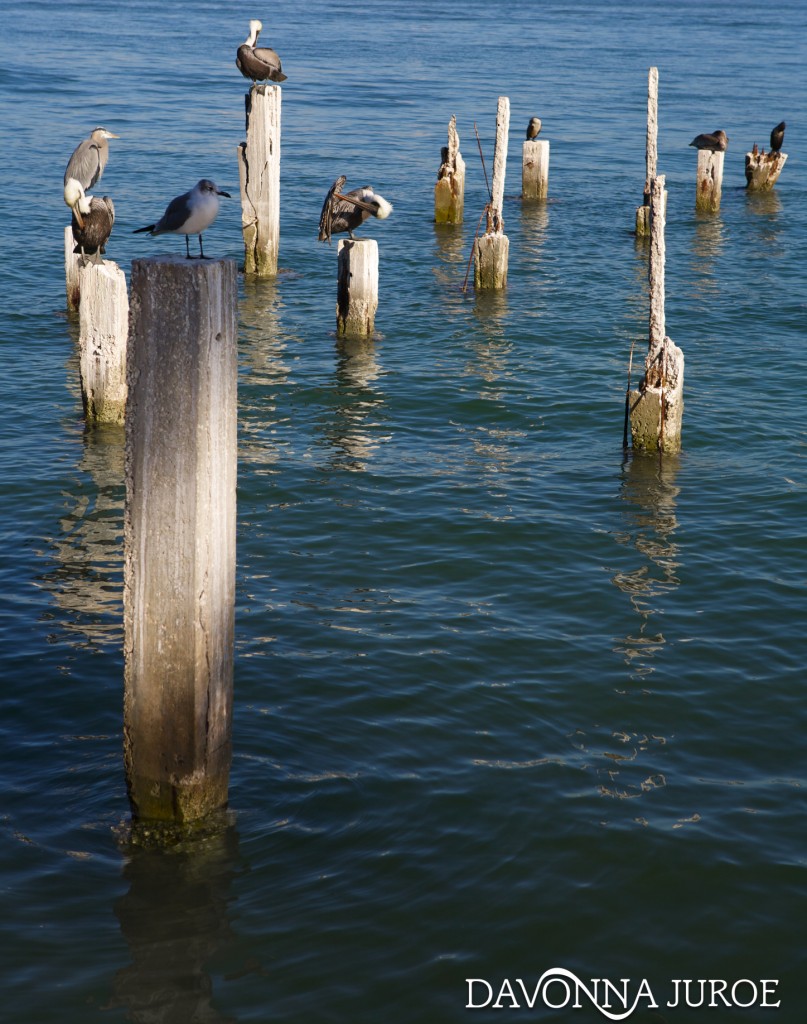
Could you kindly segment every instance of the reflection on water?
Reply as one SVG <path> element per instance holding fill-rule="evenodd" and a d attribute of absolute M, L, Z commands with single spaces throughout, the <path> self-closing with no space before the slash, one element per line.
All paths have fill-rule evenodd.
<path fill-rule="evenodd" d="M 520 203 L 521 227 L 521 241 L 519 249 L 519 257 L 520 265 L 531 271 L 536 270 L 541 264 L 546 236 L 549 225 L 549 205 L 544 201 L 533 201 L 525 200 Z"/>
<path fill-rule="evenodd" d="M 371 339 L 352 338 L 338 340 L 336 346 L 337 358 L 335 376 L 336 386 L 333 393 L 333 404 L 327 411 L 327 420 L 320 431 L 331 452 L 330 465 L 335 468 L 358 472 L 364 471 L 380 442 L 389 439 L 377 431 L 377 415 L 384 405 L 383 393 L 372 385 L 381 372 L 376 353 L 375 342 Z"/>
<path fill-rule="evenodd" d="M 725 248 L 725 226 L 719 214 L 698 214 L 692 238 L 692 261 L 695 296 L 700 299 L 713 298 L 719 292 L 718 271 L 717 263 Z"/>
<path fill-rule="evenodd" d="M 785 255 L 780 243 L 780 239 L 782 223 L 779 216 L 782 210 L 782 205 L 780 197 L 774 188 L 767 192 L 745 192 L 746 211 L 757 219 L 754 222 L 759 232 L 759 244 L 765 248 L 768 252 L 778 256 Z"/>

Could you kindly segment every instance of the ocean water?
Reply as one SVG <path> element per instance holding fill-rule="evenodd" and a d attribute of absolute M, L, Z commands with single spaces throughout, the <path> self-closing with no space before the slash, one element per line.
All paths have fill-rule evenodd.
<path fill-rule="evenodd" d="M 274 4 L 266 10 L 212 2 L 137 5 L 5 0 L 0 47 L 3 152 L 0 419 L 2 586 L 0 738 L 0 958 L 4 1020 L 27 1022 L 447 1022 L 497 1019 L 803 1022 L 806 1004 L 804 921 L 807 904 L 805 730 L 807 263 L 807 5 L 800 3 L 480 3 Z M 183 248 L 183 240 L 131 234 L 204 175 L 234 194 L 205 238 L 206 252 L 242 258 L 236 146 L 243 136 L 244 82 L 232 62 L 254 16 L 284 60 L 280 274 L 275 281 L 242 280 L 240 295 L 239 472 L 234 745 L 229 828 L 166 852 L 132 844 L 122 764 L 122 432 L 83 428 L 74 321 L 65 314 L 61 178 L 70 151 L 98 123 L 117 133 L 100 192 L 114 197 L 118 216 L 107 254 L 128 272 L 133 257 Z M 623 455 L 622 422 L 629 351 L 647 340 L 646 247 L 631 234 L 643 187 L 647 67 L 660 73 L 659 171 L 667 175 L 667 331 L 686 354 L 683 452 L 663 459 Z M 335 248 L 315 241 L 322 196 L 339 173 L 354 187 L 370 182 L 395 205 L 392 217 L 365 229 L 381 246 L 380 303 L 372 342 L 346 345 L 335 340 Z M 491 171 L 497 96 L 509 95 L 512 115 L 504 218 L 511 249 L 508 291 L 481 297 L 461 288 L 486 193 L 473 125 Z M 467 171 L 465 225 L 435 229 L 432 190 L 450 115 L 456 114 Z M 720 214 L 696 215 L 692 136 L 723 127 L 730 137 Z M 785 119 L 788 162 L 773 194 L 745 193 L 742 155 Z M 534 113 L 551 143 L 549 202 L 521 204 L 520 139 Z M 529 999 L 544 972 L 560 968 L 587 985 L 607 978 L 625 997 L 591 1001 L 563 975 Z M 675 1006 L 676 978 L 727 982 L 699 1008 Z"/>

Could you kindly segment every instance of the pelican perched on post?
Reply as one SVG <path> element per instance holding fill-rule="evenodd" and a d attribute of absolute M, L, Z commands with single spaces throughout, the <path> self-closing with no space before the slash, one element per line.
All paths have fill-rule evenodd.
<path fill-rule="evenodd" d="M 371 216 L 385 220 L 393 211 L 392 204 L 378 194 L 368 185 L 345 194 L 341 193 L 346 181 L 346 176 L 339 176 L 327 193 L 321 212 L 318 241 L 330 241 L 332 234 L 346 232 L 353 239 L 353 231 Z"/>
<path fill-rule="evenodd" d="M 200 259 L 208 258 L 203 254 L 202 232 L 212 225 L 219 211 L 219 196 L 231 197 L 229 193 L 220 190 L 211 179 L 201 179 L 191 190 L 173 199 L 169 204 L 160 220 L 153 224 L 136 230 L 132 233 L 149 232 L 152 236 L 164 233 L 177 233 L 186 235 L 186 257 L 192 260 L 189 249 L 189 234 L 199 234 Z"/>
<path fill-rule="evenodd" d="M 270 80 L 278 83 L 286 80 L 287 76 L 282 73 L 281 61 L 276 51 L 270 48 L 256 46 L 258 37 L 263 27 L 259 20 L 251 20 L 249 37 L 237 48 L 236 64 L 241 73 L 252 82 Z"/>
<path fill-rule="evenodd" d="M 70 179 L 77 180 L 84 190 L 88 191 L 100 180 L 108 160 L 109 152 L 108 139 L 120 137 L 102 127 L 97 127 L 92 132 L 89 137 L 83 140 L 72 153 L 65 170 L 64 181 L 65 187 Z"/>
<path fill-rule="evenodd" d="M 66 183 L 64 193 L 65 201 L 72 211 L 71 226 L 76 246 L 73 253 L 80 253 L 85 264 L 88 260 L 88 256 L 92 256 L 95 263 L 101 263 L 107 241 L 111 233 L 115 217 L 113 201 L 107 196 L 100 198 L 86 195 L 84 189 L 78 180 L 72 178 Z"/>

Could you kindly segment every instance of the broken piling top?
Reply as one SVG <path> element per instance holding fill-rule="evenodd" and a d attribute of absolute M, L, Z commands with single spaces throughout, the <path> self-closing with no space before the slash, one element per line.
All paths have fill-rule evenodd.
<path fill-rule="evenodd" d="M 252 85 L 245 97 L 247 139 L 237 147 L 242 211 L 242 230 L 245 250 L 244 273 L 267 277 L 276 276 L 278 271 L 280 196 L 281 103 L 282 95 L 280 85 Z"/>
<path fill-rule="evenodd" d="M 650 219 L 649 208 L 651 183 L 657 174 L 658 152 L 658 68 L 650 66 L 648 74 L 647 117 L 646 144 L 646 174 L 643 197 L 643 203 L 636 211 L 636 235 L 646 236 L 650 234 Z"/>
<path fill-rule="evenodd" d="M 787 154 L 777 151 L 765 153 L 758 151 L 756 147 L 745 155 L 745 173 L 748 191 L 769 191 L 774 187 L 788 158 Z"/>
<path fill-rule="evenodd" d="M 442 149 L 442 159 L 434 192 L 435 222 L 439 224 L 458 224 L 463 222 L 465 165 L 459 149 L 460 140 L 456 127 L 456 116 L 452 115 L 448 127 L 448 145 Z"/>

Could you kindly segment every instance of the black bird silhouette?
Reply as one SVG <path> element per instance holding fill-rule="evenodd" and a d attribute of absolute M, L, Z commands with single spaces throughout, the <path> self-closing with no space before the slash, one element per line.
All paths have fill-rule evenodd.
<path fill-rule="evenodd" d="M 770 137 L 770 152 L 779 152 L 783 143 L 786 124 L 783 120 L 772 131 Z"/>
<path fill-rule="evenodd" d="M 709 150 L 713 152 L 723 151 L 727 150 L 729 139 L 724 130 L 718 130 L 713 133 L 703 133 L 696 136 L 689 145 L 700 150 Z"/>

